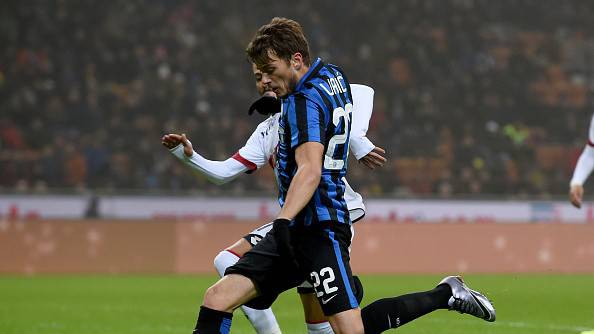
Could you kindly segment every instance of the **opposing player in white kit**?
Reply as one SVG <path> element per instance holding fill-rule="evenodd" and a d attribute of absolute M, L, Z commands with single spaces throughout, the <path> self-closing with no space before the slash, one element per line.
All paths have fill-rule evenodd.
<path fill-rule="evenodd" d="M 206 159 L 194 151 L 191 143 L 184 134 L 171 134 L 163 136 L 162 141 L 178 159 L 216 184 L 223 184 L 242 174 L 251 172 L 271 162 L 278 142 L 278 123 L 280 113 L 275 113 L 259 124 L 244 146 L 230 158 L 224 161 L 213 161 Z M 386 161 L 383 149 L 375 146 L 366 136 L 373 105 L 374 90 L 368 86 L 353 84 L 351 87 L 354 105 L 350 144 L 350 149 L 359 162 L 371 169 L 382 166 Z M 273 224 L 268 224 L 254 230 L 228 248 L 219 253 L 215 259 L 215 266 L 220 276 L 224 276 L 226 268 L 232 265 L 269 232 Z M 315 334 L 333 333 L 331 327 L 323 313 L 311 286 L 306 283 L 299 290 L 304 310 L 308 333 Z M 242 306 L 244 312 L 258 333 L 280 333 L 277 321 L 271 309 L 257 310 Z M 365 215 L 365 208 L 361 196 L 352 189 L 344 179 L 346 187 L 345 196 L 352 223 L 359 220 Z M 260 95 L 275 95 L 269 90 L 267 77 L 253 65 L 257 88 Z"/>
<path fill-rule="evenodd" d="M 583 184 L 591 173 L 594 168 L 594 116 L 593 116 L 590 124 L 588 141 L 582 153 L 579 158 L 574 171 L 573 176 L 570 182 L 570 191 L 569 193 L 570 201 L 575 207 L 580 208 L 582 203 L 583 195 Z"/>

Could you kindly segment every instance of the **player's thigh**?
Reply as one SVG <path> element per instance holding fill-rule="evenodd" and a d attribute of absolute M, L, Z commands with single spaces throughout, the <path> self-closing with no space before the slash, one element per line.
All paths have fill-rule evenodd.
<path fill-rule="evenodd" d="M 238 257 L 242 257 L 245 253 L 252 249 L 253 246 L 247 241 L 244 236 L 244 238 L 240 239 L 229 247 L 225 249 Z"/>
<path fill-rule="evenodd" d="M 257 244 L 240 258 L 237 263 L 227 269 L 225 275 L 236 274 L 245 276 L 252 280 L 258 292 L 258 297 L 245 304 L 246 306 L 258 309 L 263 309 L 268 308 L 280 293 L 297 286 L 305 279 L 304 275 L 299 269 L 294 266 L 292 261 L 288 261 L 279 255 L 273 235 L 267 235 Z"/>
<path fill-rule="evenodd" d="M 354 309 L 348 310 L 329 316 L 329 321 L 332 327 L 335 334 L 364 334 L 364 328 L 361 316 L 360 308 L 356 308 Z"/>
<path fill-rule="evenodd" d="M 359 307 L 356 297 L 355 287 L 350 265 L 349 249 L 351 236 L 350 226 L 346 225 L 330 224 L 325 228 L 311 230 L 300 236 L 299 248 L 300 264 L 305 267 L 309 276 L 308 280 L 312 283 L 321 307 L 325 315 L 330 315 Z"/>
<path fill-rule="evenodd" d="M 203 304 L 205 306 L 215 310 L 230 312 L 241 305 L 254 298 L 258 294 L 253 283 L 250 279 L 245 276 L 234 274 L 224 276 L 206 291 Z"/>

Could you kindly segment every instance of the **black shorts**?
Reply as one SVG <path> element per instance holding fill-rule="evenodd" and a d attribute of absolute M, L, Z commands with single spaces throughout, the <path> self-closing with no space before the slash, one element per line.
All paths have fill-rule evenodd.
<path fill-rule="evenodd" d="M 299 268 L 279 255 L 273 233 L 269 233 L 235 264 L 227 269 L 225 274 L 239 274 L 249 278 L 254 282 L 259 296 L 246 303 L 246 306 L 258 309 L 264 309 L 269 308 L 280 293 L 299 285 L 305 280 L 309 280 L 312 284 L 323 311 L 327 316 L 358 307 L 358 303 L 355 296 L 354 283 L 349 262 L 349 248 L 352 235 L 350 225 L 333 222 L 321 222 L 314 226 L 305 227 L 300 225 L 290 227 L 291 235 L 291 240 Z"/>

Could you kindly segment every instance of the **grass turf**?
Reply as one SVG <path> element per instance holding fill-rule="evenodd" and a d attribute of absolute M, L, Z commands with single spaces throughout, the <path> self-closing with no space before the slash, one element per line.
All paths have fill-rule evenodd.
<path fill-rule="evenodd" d="M 190 333 L 193 328 L 202 295 L 206 288 L 217 279 L 213 276 L 64 276 L 14 277 L 0 276 L 0 334 L 40 333 L 63 334 L 75 333 L 79 334 Z M 466 275 L 465 279 L 470 286 L 486 293 L 494 302 L 498 319 L 496 323 L 488 323 L 470 316 L 439 310 L 400 328 L 397 332 L 412 334 L 430 333 L 531 334 L 576 333 L 594 329 L 594 275 Z M 432 275 L 405 276 L 361 276 L 366 291 L 363 306 L 381 297 L 392 296 L 432 288 L 441 277 Z M 286 292 L 273 307 L 284 333 L 305 333 L 299 299 L 295 292 Z M 236 311 L 231 333 L 254 333 L 244 316 Z"/>

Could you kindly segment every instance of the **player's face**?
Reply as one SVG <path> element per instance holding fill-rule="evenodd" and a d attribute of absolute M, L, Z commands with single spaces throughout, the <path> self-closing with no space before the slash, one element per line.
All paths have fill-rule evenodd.
<path fill-rule="evenodd" d="M 272 90 L 270 83 L 271 83 L 270 76 L 264 73 L 257 68 L 255 64 L 252 64 L 252 68 L 254 76 L 256 83 L 256 87 L 259 95 L 263 96 L 264 95 L 276 97 L 276 94 Z"/>
<path fill-rule="evenodd" d="M 268 76 L 270 81 L 270 86 L 273 92 L 278 96 L 285 96 L 293 91 L 297 83 L 298 73 L 296 69 L 292 66 L 292 62 L 289 62 L 283 59 L 278 58 L 275 54 L 271 53 L 269 55 L 270 61 L 259 68 L 263 74 Z"/>

